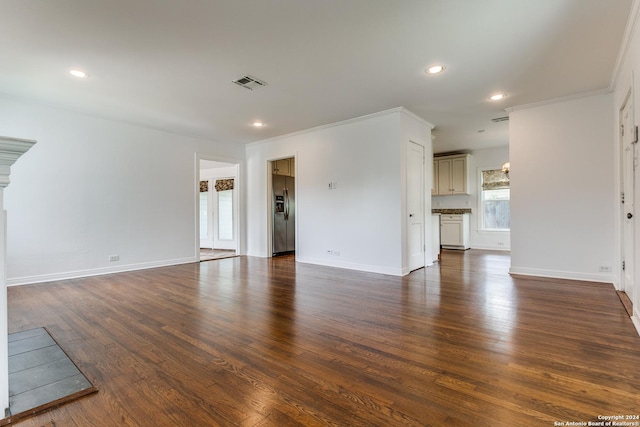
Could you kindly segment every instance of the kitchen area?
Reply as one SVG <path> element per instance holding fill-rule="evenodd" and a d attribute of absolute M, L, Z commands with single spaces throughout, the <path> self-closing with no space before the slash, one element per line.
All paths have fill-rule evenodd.
<path fill-rule="evenodd" d="M 509 186 L 508 170 L 505 174 L 503 167 L 508 161 L 508 147 L 498 147 L 479 150 L 450 153 L 436 153 L 433 158 L 432 199 L 432 229 L 434 252 L 439 254 L 442 250 L 456 250 L 480 249 L 510 251 Z"/>
<path fill-rule="evenodd" d="M 295 241 L 295 233 L 296 229 L 295 224 L 296 213 L 295 196 L 295 158 L 294 157 L 277 160 L 271 162 L 272 170 L 272 255 L 275 256 L 295 253 L 296 242 Z"/>

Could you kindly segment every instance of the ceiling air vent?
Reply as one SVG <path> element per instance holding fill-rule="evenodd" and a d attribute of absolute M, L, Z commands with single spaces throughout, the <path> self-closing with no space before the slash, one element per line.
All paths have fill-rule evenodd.
<path fill-rule="evenodd" d="M 248 75 L 246 75 L 232 82 L 236 84 L 247 89 L 252 90 L 256 88 L 262 87 L 267 85 L 267 83 L 256 78 L 252 77 Z"/>
<path fill-rule="evenodd" d="M 505 117 L 500 117 L 491 119 L 492 122 L 496 123 L 510 120 L 508 116 L 503 116 Z"/>

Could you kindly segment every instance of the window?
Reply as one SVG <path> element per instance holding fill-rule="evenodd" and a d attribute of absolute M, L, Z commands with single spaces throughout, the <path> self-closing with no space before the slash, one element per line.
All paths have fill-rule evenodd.
<path fill-rule="evenodd" d="M 234 206 L 233 198 L 234 178 L 228 179 L 217 179 L 215 183 L 215 187 L 217 194 L 217 233 L 219 241 L 230 241 L 234 240 Z"/>
<path fill-rule="evenodd" d="M 218 236 L 219 240 L 233 240 L 233 190 L 217 191 L 218 199 Z"/>
<path fill-rule="evenodd" d="M 480 206 L 482 229 L 493 231 L 509 231 L 510 227 L 510 196 L 509 179 L 501 169 L 490 169 L 488 170 L 482 170 L 481 177 Z"/>

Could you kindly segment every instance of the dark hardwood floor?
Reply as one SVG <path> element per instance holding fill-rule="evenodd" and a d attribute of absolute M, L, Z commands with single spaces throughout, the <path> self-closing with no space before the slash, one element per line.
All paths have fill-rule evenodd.
<path fill-rule="evenodd" d="M 45 326 L 100 392 L 18 423 L 24 426 L 553 426 L 557 423 L 597 421 L 599 416 L 640 414 L 640 340 L 613 287 L 605 284 L 509 277 L 509 254 L 473 250 L 464 252 L 446 251 L 439 266 L 419 270 L 403 278 L 295 263 L 292 256 L 263 259 L 245 257 L 12 288 L 8 290 L 10 332 Z"/>

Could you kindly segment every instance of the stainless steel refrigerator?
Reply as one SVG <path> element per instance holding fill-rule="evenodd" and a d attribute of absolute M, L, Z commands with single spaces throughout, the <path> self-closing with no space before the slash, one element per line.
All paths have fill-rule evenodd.
<path fill-rule="evenodd" d="M 272 198 L 273 212 L 273 255 L 285 254 L 295 251 L 295 181 L 294 177 L 278 175 L 273 175 L 273 194 Z"/>

